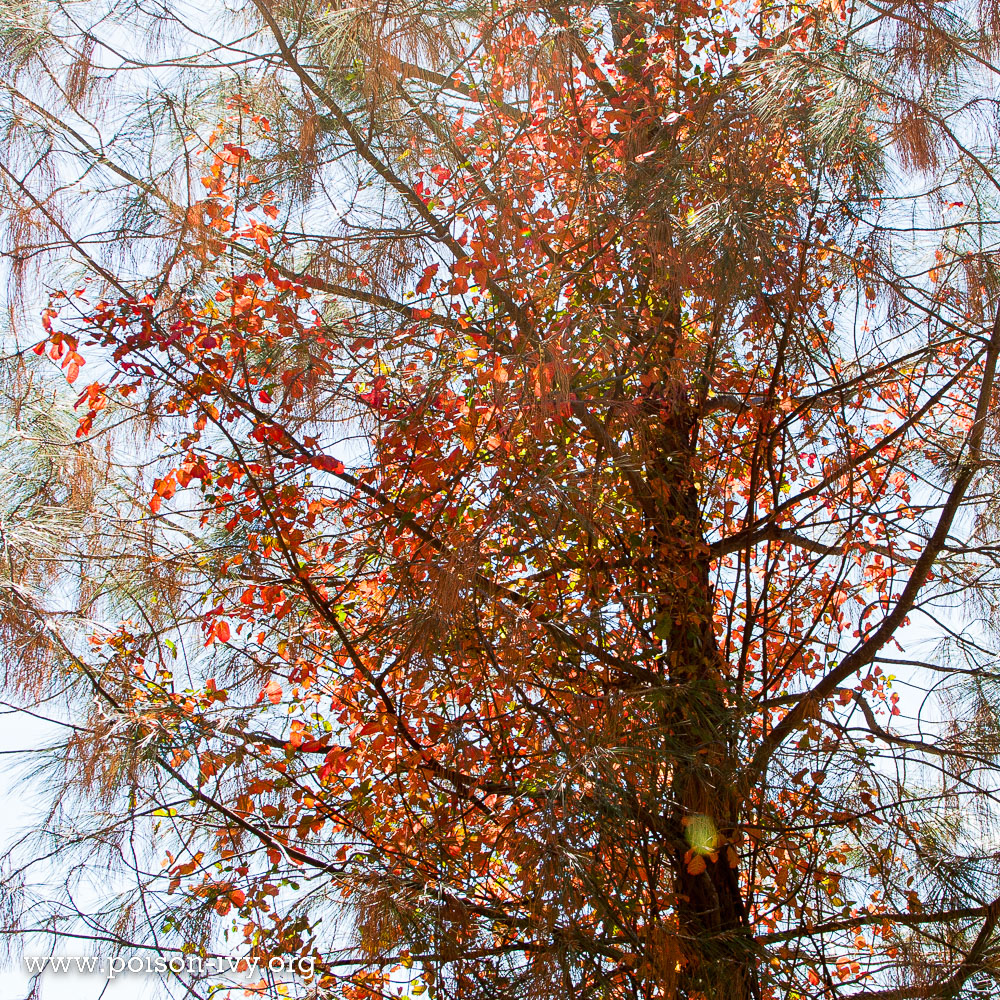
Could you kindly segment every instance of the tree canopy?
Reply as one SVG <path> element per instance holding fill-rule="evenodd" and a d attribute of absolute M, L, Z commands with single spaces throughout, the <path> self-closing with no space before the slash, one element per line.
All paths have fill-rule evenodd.
<path fill-rule="evenodd" d="M 1000 984 L 1000 883 L 994 801 L 1000 740 L 997 614 L 1000 582 L 996 380 L 1000 327 L 997 251 L 999 9 L 994 4 L 824 1 L 776 7 L 712 0 L 577 3 L 243 0 L 196 9 L 177 0 L 18 0 L 0 12 L 2 200 L 11 307 L 3 386 L 0 622 L 9 699 L 53 715 L 68 736 L 30 759 L 52 802 L 37 836 L 10 848 L 0 874 L 8 936 L 85 934 L 109 949 L 309 958 L 315 977 L 257 988 L 357 1000 L 386 997 L 758 1000 L 863 996 L 889 1000 L 991 996 Z M 184 985 L 200 997 L 219 984 L 197 977 Z"/>

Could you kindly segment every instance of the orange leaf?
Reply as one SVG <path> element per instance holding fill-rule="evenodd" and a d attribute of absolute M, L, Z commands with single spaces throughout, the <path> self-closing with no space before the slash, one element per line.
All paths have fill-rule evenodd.
<path fill-rule="evenodd" d="M 416 287 L 416 293 L 421 294 L 426 293 L 430 288 L 432 278 L 438 269 L 438 265 L 434 264 L 424 269 L 423 276 L 418 283 Z"/>

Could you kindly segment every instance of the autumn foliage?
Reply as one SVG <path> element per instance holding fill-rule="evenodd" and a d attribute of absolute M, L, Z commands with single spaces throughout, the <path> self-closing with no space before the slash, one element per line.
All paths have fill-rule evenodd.
<path fill-rule="evenodd" d="M 384 996 L 625 998 L 958 997 L 996 975 L 1000 885 L 983 806 L 1000 744 L 989 683 L 996 570 L 995 393 L 1000 317 L 984 200 L 994 161 L 936 103 L 974 44 L 927 6 L 812 4 L 782 12 L 698 1 L 578 5 L 501 3 L 455 12 L 432 56 L 416 12 L 366 10 L 353 69 L 331 79 L 318 5 L 284 12 L 262 0 L 251 11 L 298 92 L 295 115 L 248 81 L 205 137 L 186 136 L 185 162 L 200 183 L 186 203 L 161 196 L 165 254 L 152 277 L 126 277 L 86 248 L 88 278 L 52 295 L 36 349 L 75 387 L 78 449 L 131 440 L 145 472 L 134 479 L 147 597 L 130 608 L 94 599 L 85 644 L 51 637 L 52 661 L 92 699 L 68 759 L 147 832 L 144 849 L 164 867 L 136 882 L 149 921 L 187 948 L 207 949 L 223 928 L 251 954 L 314 957 L 317 989 L 351 1000 Z M 361 178 L 335 232 L 315 191 L 340 170 Z M 914 729 L 924 690 L 945 679 L 949 699 L 925 731 Z M 293 182 L 282 172 L 285 154 L 312 173 Z M 973 23 L 994 41 L 988 11 Z"/>

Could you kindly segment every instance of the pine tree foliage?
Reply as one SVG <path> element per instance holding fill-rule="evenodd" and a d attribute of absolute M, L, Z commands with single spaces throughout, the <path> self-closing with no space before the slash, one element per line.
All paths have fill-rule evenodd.
<path fill-rule="evenodd" d="M 895 1000 L 989 996 L 1000 986 L 1000 854 L 997 843 L 1000 551 L 996 408 L 1000 326 L 997 249 L 1000 10 L 992 4 L 830 1 L 783 7 L 691 0 L 585 3 L 237 0 L 200 9 L 177 2 L 18 0 L 0 12 L 0 195 L 13 324 L 3 382 L 0 627 L 9 697 L 56 716 L 67 736 L 31 759 L 30 784 L 52 790 L 46 822 L 4 857 L 2 904 L 9 936 L 88 934 L 102 949 L 309 959 L 317 975 L 280 987 L 349 1000 L 395 995 L 720 1000 L 854 996 Z M 198 996 L 219 984 L 209 976 L 182 982 Z"/>

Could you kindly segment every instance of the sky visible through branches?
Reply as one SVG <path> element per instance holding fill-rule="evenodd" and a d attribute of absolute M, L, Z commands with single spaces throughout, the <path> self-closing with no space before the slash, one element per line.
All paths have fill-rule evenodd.
<path fill-rule="evenodd" d="M 0 632 L 6 700 L 36 710 L 4 727 L 1 766 L 12 778 L 0 875 L 0 920 L 16 964 L 23 954 L 226 954 L 309 963 L 316 975 L 262 983 L 261 996 L 507 1000 L 965 1000 L 1000 992 L 1000 864 L 996 804 L 1000 758 L 1000 272 L 998 268 L 1000 8 L 993 4 L 826 0 L 781 7 L 723 0 L 227 2 L 13 0 L 0 14 L 0 216 L 9 305 L 0 376 Z M 208 998 L 217 984 L 209 974 L 173 980 L 177 994 Z M 42 997 L 95 985 L 48 975 Z M 139 979 L 123 976 L 104 996 L 134 995 Z M 13 999 L 31 985 L 5 971 Z"/>

